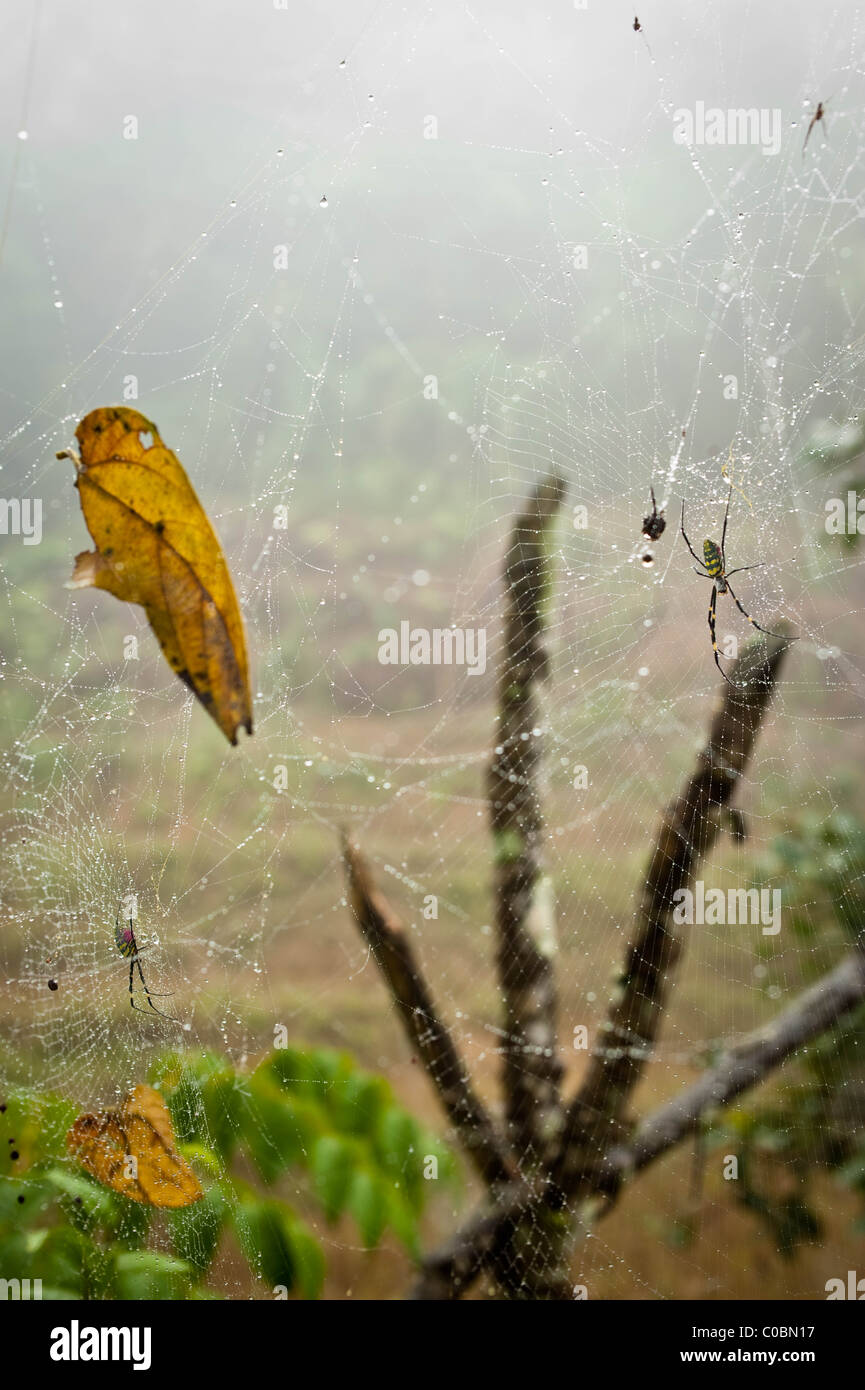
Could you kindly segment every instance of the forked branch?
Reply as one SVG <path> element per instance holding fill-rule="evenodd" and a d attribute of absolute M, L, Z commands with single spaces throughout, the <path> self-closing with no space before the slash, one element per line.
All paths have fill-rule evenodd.
<path fill-rule="evenodd" d="M 573 1236 L 593 1209 L 609 1210 L 623 1180 L 664 1154 L 716 1110 L 764 1078 L 810 1039 L 826 1031 L 865 997 L 865 957 L 853 954 L 761 1032 L 728 1047 L 714 1067 L 633 1130 L 626 1114 L 632 1093 L 654 1049 L 685 940 L 673 917 L 677 891 L 691 886 L 698 865 L 711 848 L 754 746 L 787 648 L 787 637 L 770 636 L 749 645 L 735 664 L 693 771 L 661 817 L 638 904 L 624 968 L 582 1083 L 566 1111 L 562 1105 L 555 1031 L 554 936 L 551 906 L 543 889 L 539 688 L 547 669 L 542 643 L 548 574 L 548 532 L 565 492 L 563 481 L 553 476 L 535 490 L 513 527 L 504 570 L 507 609 L 498 687 L 498 728 L 487 781 L 493 837 L 499 981 L 505 1003 L 504 1092 L 509 1129 L 502 1136 L 474 1090 L 467 1069 L 435 1006 L 405 930 L 377 889 L 358 850 L 346 837 L 343 848 L 352 910 L 390 991 L 411 1044 L 425 1066 L 460 1141 L 490 1189 L 488 1197 L 449 1243 L 425 1259 L 414 1297 L 455 1299 L 486 1269 L 511 1297 L 567 1297 L 566 1227 Z"/>
<path fill-rule="evenodd" d="M 610 1148 L 596 1167 L 608 1170 L 607 1191 L 617 1191 L 620 1183 L 661 1158 L 697 1128 L 740 1095 L 761 1083 L 803 1046 L 844 1022 L 848 1015 L 865 1001 L 865 954 L 857 951 L 847 956 L 770 1023 L 739 1042 L 728 1044 L 718 1061 L 692 1085 L 644 1119 L 628 1143 Z M 495 1201 L 472 1215 L 453 1239 L 426 1257 L 413 1297 L 430 1299 L 458 1297 L 472 1279 L 493 1260 L 506 1232 L 542 1206 L 551 1192 L 550 1185 L 517 1183 L 498 1191 Z M 602 1206 L 599 1215 L 606 1215 L 613 1203 Z"/>

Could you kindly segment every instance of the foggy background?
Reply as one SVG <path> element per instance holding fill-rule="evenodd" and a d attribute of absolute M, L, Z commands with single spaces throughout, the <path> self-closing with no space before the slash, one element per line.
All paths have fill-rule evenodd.
<path fill-rule="evenodd" d="M 762 301 L 765 341 L 752 347 L 785 352 L 787 398 L 796 398 L 850 326 L 845 298 L 862 272 L 862 237 L 841 213 L 852 261 L 838 262 L 843 284 L 812 260 L 815 238 L 831 227 L 830 188 L 858 201 L 862 15 L 855 4 L 646 5 L 637 35 L 624 5 L 476 6 L 184 3 L 7 6 L 2 17 L 2 188 L 10 191 L 2 279 L 2 424 L 10 432 L 28 417 L 78 419 L 101 395 L 114 400 L 128 371 L 169 440 L 195 448 L 205 403 L 215 412 L 205 458 L 225 479 L 228 425 L 236 432 L 232 472 L 251 469 L 248 410 L 266 384 L 268 318 L 276 292 L 284 296 L 284 341 L 269 382 L 271 410 L 310 411 L 306 374 L 326 370 L 314 432 L 339 427 L 339 396 L 365 438 L 373 414 L 377 433 L 441 468 L 465 429 L 448 430 L 445 410 L 409 421 L 400 404 L 418 383 L 406 354 L 475 425 L 497 346 L 512 361 L 553 353 L 632 433 L 619 447 L 651 454 L 667 442 L 658 402 L 679 416 L 693 403 L 699 350 L 719 352 L 702 370 L 742 367 L 749 345 L 741 308 L 722 315 L 710 298 L 725 261 L 736 254 L 748 275 L 746 311 Z M 755 149 L 685 148 L 672 143 L 673 110 L 701 100 L 710 106 L 780 108 L 784 145 L 776 159 Z M 803 124 L 820 98 L 827 100 L 828 146 L 817 128 L 802 162 Z M 713 422 L 702 409 L 696 448 L 726 442 L 730 411 Z M 346 298 L 345 258 L 355 258 L 361 289 Z M 588 270 L 569 272 L 572 245 L 588 247 Z M 288 245 L 289 265 L 275 281 L 272 247 Z M 4 466 L 17 470 L 30 437 L 24 434 Z M 707 319 L 717 313 L 720 342 L 707 343 Z M 138 118 L 138 139 L 122 138 L 127 115 Z M 428 116 L 437 120 L 437 140 L 423 138 Z M 351 350 L 339 331 L 351 310 Z M 806 282 L 781 285 L 780 269 Z M 332 339 L 342 357 L 325 360 Z"/>

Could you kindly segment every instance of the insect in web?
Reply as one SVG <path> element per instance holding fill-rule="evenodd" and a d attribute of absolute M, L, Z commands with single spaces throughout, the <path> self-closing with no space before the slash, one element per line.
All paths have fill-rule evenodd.
<path fill-rule="evenodd" d="M 810 121 L 803 144 L 803 156 L 813 129 L 819 123 L 823 132 L 824 139 L 827 138 L 825 114 L 825 104 L 821 99 L 818 103 L 815 111 Z"/>
<path fill-rule="evenodd" d="M 650 487 L 652 509 L 651 514 L 643 518 L 642 529 L 642 534 L 647 540 L 657 541 L 665 529 L 666 522 L 663 510 L 658 509 L 653 488 Z"/>
<path fill-rule="evenodd" d="M 139 949 L 134 932 L 134 918 L 128 915 L 122 922 L 119 909 L 115 921 L 115 944 L 120 954 L 130 962 L 128 988 L 131 1008 L 142 1013 L 147 1011 L 135 1003 L 134 994 L 134 973 L 136 968 L 150 1009 L 156 1014 L 178 1024 L 179 1020 L 157 1008 L 153 1002 L 154 998 L 170 997 L 170 993 L 152 993 L 146 983 L 140 962 L 140 955 L 147 947 Z"/>
<path fill-rule="evenodd" d="M 684 499 L 682 503 L 681 532 L 691 554 L 701 568 L 694 568 L 701 577 L 713 579 L 713 585 L 708 614 L 708 620 L 715 663 L 725 680 L 732 685 L 720 662 L 716 634 L 716 607 L 718 594 L 729 594 L 739 610 L 752 626 L 764 634 L 788 640 L 785 634 L 776 633 L 762 627 L 750 616 L 736 596 L 729 582 L 732 575 L 764 566 L 764 562 L 727 571 L 726 565 L 725 545 L 730 503 L 733 489 L 731 484 L 725 511 L 720 546 L 709 539 L 704 540 L 702 561 L 695 552 L 684 528 Z"/>

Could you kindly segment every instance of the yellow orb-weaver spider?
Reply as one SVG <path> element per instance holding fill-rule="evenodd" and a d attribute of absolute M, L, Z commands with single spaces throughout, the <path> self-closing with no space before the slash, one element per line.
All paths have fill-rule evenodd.
<path fill-rule="evenodd" d="M 733 685 L 720 663 L 716 634 L 716 607 L 718 594 L 729 593 L 739 610 L 752 626 L 764 634 L 789 640 L 786 636 L 761 627 L 748 613 L 736 596 L 729 582 L 731 575 L 764 566 L 765 562 L 738 568 L 728 571 L 726 567 L 725 544 L 731 497 L 733 488 L 731 484 L 725 511 L 720 547 L 710 539 L 704 540 L 702 561 L 696 554 L 686 533 L 684 525 L 684 500 L 682 501 L 681 532 L 691 554 L 701 568 L 695 570 L 701 577 L 713 579 L 713 585 L 708 614 L 708 623 L 710 631 L 715 663 L 725 680 Z"/>
<path fill-rule="evenodd" d="M 134 931 L 134 919 L 130 914 L 123 923 L 118 909 L 114 931 L 116 948 L 122 956 L 130 961 L 128 986 L 130 1005 L 135 1010 L 143 1013 L 147 1011 L 135 1004 L 133 991 L 134 981 L 134 972 L 136 968 L 150 1009 L 156 1014 L 170 1021 L 180 1024 L 179 1020 L 157 1008 L 152 1002 L 153 998 L 170 997 L 171 992 L 152 994 L 145 981 L 140 963 L 140 954 L 148 947 L 138 948 Z"/>

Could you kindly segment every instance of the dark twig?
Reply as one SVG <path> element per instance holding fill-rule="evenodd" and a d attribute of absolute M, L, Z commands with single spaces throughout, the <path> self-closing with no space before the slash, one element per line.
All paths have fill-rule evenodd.
<path fill-rule="evenodd" d="M 499 670 L 496 745 L 487 777 L 494 852 L 494 888 L 498 971 L 505 1007 L 503 1061 L 503 1081 L 510 1141 L 525 1168 L 547 1161 L 559 1144 L 563 1119 L 560 1097 L 561 1064 L 556 1053 L 555 930 L 551 893 L 543 891 L 542 824 L 538 779 L 542 751 L 538 687 L 548 668 L 541 642 L 549 577 L 548 533 L 565 493 L 564 481 L 554 476 L 539 484 L 514 522 L 504 567 L 506 606 L 504 648 Z"/>
<path fill-rule="evenodd" d="M 441 1019 L 405 931 L 382 894 L 372 884 L 370 873 L 357 847 L 344 835 L 343 857 L 347 872 L 350 902 L 354 916 L 391 993 L 407 1036 L 437 1090 L 443 1106 L 459 1138 L 479 1173 L 488 1184 L 508 1183 L 515 1175 L 515 1168 L 484 1106 L 473 1089 L 466 1066 Z"/>

